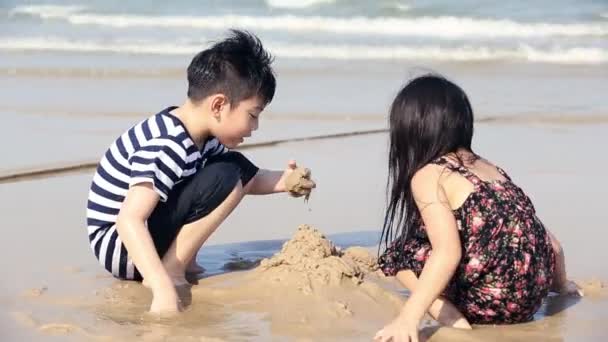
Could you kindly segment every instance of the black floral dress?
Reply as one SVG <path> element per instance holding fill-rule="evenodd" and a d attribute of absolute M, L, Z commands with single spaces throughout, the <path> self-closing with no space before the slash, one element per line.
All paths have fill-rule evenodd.
<path fill-rule="evenodd" d="M 459 209 L 453 211 L 456 219 L 463 248 L 462 258 L 454 275 L 443 294 L 450 302 L 454 304 L 470 323 L 481 324 L 501 324 L 525 322 L 531 320 L 549 291 L 555 266 L 555 258 L 548 233 L 536 215 L 534 207 L 529 198 L 509 177 L 502 169 L 496 168 L 507 180 L 483 181 L 463 166 L 442 156 L 434 162 L 466 177 L 474 186 L 474 190 Z M 398 248 L 394 241 L 379 258 L 380 267 L 385 274 L 391 276 L 402 270 L 411 270 L 419 277 L 426 261 L 431 253 L 431 245 L 422 222 L 410 235 L 405 243 Z"/>

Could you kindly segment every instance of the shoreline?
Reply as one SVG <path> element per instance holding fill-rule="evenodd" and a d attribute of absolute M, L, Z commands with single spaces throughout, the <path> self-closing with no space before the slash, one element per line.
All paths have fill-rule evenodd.
<path fill-rule="evenodd" d="M 585 125 L 608 125 L 608 114 L 606 115 L 591 115 L 583 117 L 579 116 L 551 116 L 547 115 L 525 116 L 506 116 L 484 117 L 476 119 L 475 122 L 479 124 L 522 126 L 537 125 L 554 125 L 558 127 L 563 127 Z M 38 179 L 66 174 L 85 172 L 95 169 L 100 161 L 91 159 L 67 163 L 56 163 L 37 165 L 21 168 L 0 170 L 0 184 L 10 183 L 34 179 Z M 264 140 L 256 142 L 242 144 L 234 150 L 245 150 L 275 146 L 288 143 L 337 139 L 362 135 L 384 134 L 388 132 L 388 128 L 374 128 L 370 129 L 359 129 L 342 132 L 278 139 Z M 293 120 L 291 118 L 283 120 Z M 268 118 L 274 121 L 274 118 Z M 310 120 L 316 120 L 314 117 Z"/>
<path fill-rule="evenodd" d="M 43 178 L 49 176 L 54 176 L 79 172 L 89 171 L 97 167 L 99 161 L 85 161 L 73 164 L 46 167 L 37 167 L 21 170 L 16 170 L 0 171 L 0 184 L 7 183 L 12 183 L 27 180 Z M 387 129 L 370 129 L 370 130 L 339 133 L 321 135 L 304 137 L 287 139 L 279 139 L 255 143 L 244 144 L 235 149 L 236 151 L 250 149 L 254 148 L 269 147 L 287 143 L 311 141 L 329 139 L 335 139 L 347 137 L 383 133 L 387 132 Z"/>

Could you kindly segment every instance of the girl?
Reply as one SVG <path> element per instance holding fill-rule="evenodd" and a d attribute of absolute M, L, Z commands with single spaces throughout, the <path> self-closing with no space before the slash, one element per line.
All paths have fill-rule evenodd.
<path fill-rule="evenodd" d="M 536 216 L 534 207 L 527 195 L 517 186 L 503 170 L 474 153 L 471 147 L 473 131 L 473 114 L 468 98 L 461 88 L 440 76 L 428 75 L 411 80 L 399 93 L 392 104 L 390 118 L 389 185 L 391 189 L 381 238 L 388 247 L 378 260 L 385 275 L 395 276 L 411 293 L 399 316 L 377 333 L 375 339 L 382 341 L 417 341 L 419 324 L 426 311 L 441 324 L 470 330 L 470 324 L 504 324 L 530 321 L 550 290 L 566 294 L 580 292 L 575 284 L 567 280 L 563 253 L 559 243 Z"/>

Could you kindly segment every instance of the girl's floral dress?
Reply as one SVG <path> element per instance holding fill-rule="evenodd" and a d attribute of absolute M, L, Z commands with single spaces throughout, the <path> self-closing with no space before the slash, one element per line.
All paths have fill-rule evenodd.
<path fill-rule="evenodd" d="M 471 324 L 500 324 L 530 321 L 549 291 L 555 266 L 555 258 L 548 233 L 536 215 L 534 207 L 527 195 L 516 185 L 502 169 L 497 168 L 507 181 L 483 181 L 463 166 L 442 156 L 433 162 L 466 177 L 474 186 L 474 190 L 459 209 L 453 211 L 458 225 L 463 251 L 460 263 L 443 296 L 456 306 Z M 419 277 L 426 261 L 431 253 L 431 246 L 422 221 L 416 230 L 411 232 L 406 242 L 399 247 L 395 240 L 379 258 L 380 267 L 385 274 L 391 276 L 402 270 L 411 270 Z"/>

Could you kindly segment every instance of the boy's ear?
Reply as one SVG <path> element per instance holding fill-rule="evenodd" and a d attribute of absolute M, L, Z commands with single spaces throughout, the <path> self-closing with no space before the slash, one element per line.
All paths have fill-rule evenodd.
<path fill-rule="evenodd" d="M 222 94 L 214 94 L 216 95 L 212 95 L 211 103 L 211 110 L 212 114 L 214 117 L 219 119 L 220 115 L 220 114 L 224 108 L 228 103 L 228 100 L 226 96 Z"/>

